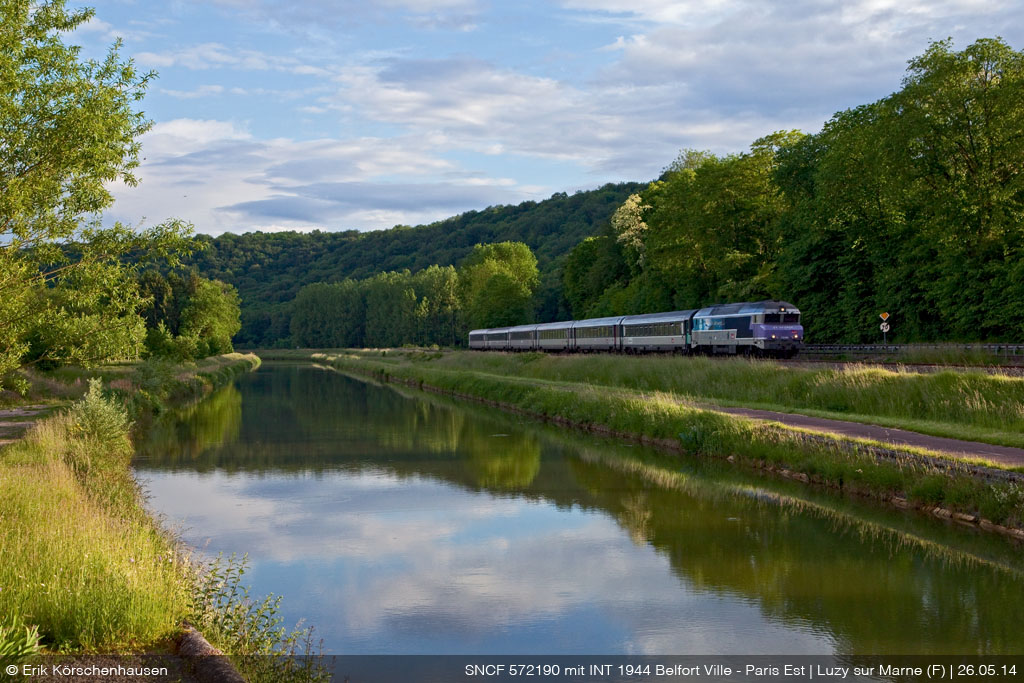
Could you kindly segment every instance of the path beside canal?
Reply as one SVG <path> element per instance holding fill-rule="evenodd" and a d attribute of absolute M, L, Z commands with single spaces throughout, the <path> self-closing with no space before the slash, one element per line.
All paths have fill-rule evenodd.
<path fill-rule="evenodd" d="M 49 414 L 54 407 L 53 405 L 27 405 L 0 409 L 0 447 L 13 443 L 21 438 L 30 427 L 43 417 Z"/>
<path fill-rule="evenodd" d="M 814 417 L 800 414 L 741 408 L 706 405 L 706 409 L 757 420 L 778 422 L 787 426 L 815 432 L 875 441 L 890 445 L 925 449 L 959 458 L 980 458 L 1009 467 L 1024 467 L 1024 449 L 1008 447 L 972 441 L 933 436 L 911 431 L 869 424 Z"/>

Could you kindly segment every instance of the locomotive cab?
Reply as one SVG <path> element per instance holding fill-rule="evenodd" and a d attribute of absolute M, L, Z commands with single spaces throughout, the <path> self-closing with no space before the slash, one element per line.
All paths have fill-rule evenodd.
<path fill-rule="evenodd" d="M 800 311 L 790 303 L 781 301 L 762 301 L 711 306 L 696 312 L 693 321 L 693 346 L 695 350 L 710 353 L 772 355 L 793 356 L 803 344 L 803 329 L 800 323 Z"/>
<path fill-rule="evenodd" d="M 751 328 L 754 332 L 755 346 L 760 349 L 786 356 L 792 356 L 802 347 L 804 331 L 800 321 L 800 311 L 795 307 L 785 302 L 766 302 L 765 310 L 753 317 Z"/>

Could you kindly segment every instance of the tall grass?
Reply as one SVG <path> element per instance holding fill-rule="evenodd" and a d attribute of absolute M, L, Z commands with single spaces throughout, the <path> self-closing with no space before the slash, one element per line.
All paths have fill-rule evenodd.
<path fill-rule="evenodd" d="M 139 415 L 181 397 L 200 397 L 206 390 L 260 364 L 256 357 L 233 354 L 186 368 L 158 368 L 147 366 L 139 373 L 117 371 L 112 382 L 119 390 L 103 392 L 98 378 L 90 378 L 88 392 L 67 410 L 38 422 L 22 441 L 0 450 L 0 656 L 22 657 L 28 635 L 37 635 L 42 646 L 54 652 L 128 652 L 150 647 L 180 632 L 183 620 L 195 612 L 197 581 L 195 566 L 180 554 L 176 542 L 162 531 L 146 513 L 129 465 L 133 450 L 129 435 L 132 425 L 125 402 Z"/>
<path fill-rule="evenodd" d="M 695 401 L 820 415 L 906 428 L 933 434 L 1024 447 L 1024 378 L 956 371 L 933 373 L 902 372 L 877 367 L 852 365 L 844 368 L 807 369 L 762 360 L 596 355 L 555 356 L 538 353 L 513 354 L 470 352 L 423 354 L 396 352 L 387 357 L 357 353 L 353 355 L 390 363 L 413 362 L 423 367 L 552 381 L 581 383 L 634 390 L 665 393 Z"/>
<path fill-rule="evenodd" d="M 136 503 L 138 495 L 127 464 L 132 451 L 127 435 L 127 420 L 122 420 L 119 434 L 107 431 L 101 437 L 90 431 L 89 421 L 103 423 L 116 408 L 111 402 L 95 395 L 62 414 L 39 423 L 23 441 L 0 453 L 0 550 L 0 615 L 15 615 L 38 628 L 43 644 L 51 650 L 129 650 L 164 639 L 178 628 L 188 606 L 189 586 L 182 562 L 176 555 L 172 543 L 155 528 Z"/>

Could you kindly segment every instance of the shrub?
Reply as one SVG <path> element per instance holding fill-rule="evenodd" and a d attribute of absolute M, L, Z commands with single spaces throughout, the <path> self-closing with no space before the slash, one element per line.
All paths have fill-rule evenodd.
<path fill-rule="evenodd" d="M 131 424 L 123 407 L 117 403 L 105 397 L 102 390 L 102 381 L 98 378 L 91 378 L 89 382 L 89 389 L 83 398 L 72 406 L 69 412 L 75 429 L 86 436 L 104 442 L 112 442 L 124 438 L 129 432 Z"/>

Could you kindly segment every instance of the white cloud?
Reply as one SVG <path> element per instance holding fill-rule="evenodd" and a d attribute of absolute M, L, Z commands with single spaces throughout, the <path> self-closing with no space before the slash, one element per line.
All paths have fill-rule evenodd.
<path fill-rule="evenodd" d="M 201 70 L 225 68 L 254 71 L 275 71 L 310 76 L 327 76 L 330 72 L 321 67 L 305 63 L 294 57 L 271 54 L 255 50 L 233 48 L 220 43 L 211 42 L 189 46 L 175 50 L 162 52 L 139 52 L 135 56 L 139 63 L 152 67 L 180 67 L 191 70 Z"/>
<path fill-rule="evenodd" d="M 143 214 L 155 219 L 185 211 L 207 232 L 277 227 L 376 228 L 434 220 L 487 203 L 519 202 L 540 186 L 541 193 L 614 181 L 652 179 L 683 147 L 726 153 L 745 150 L 752 141 L 777 129 L 817 130 L 834 112 L 878 99 L 899 88 L 907 59 L 923 52 L 930 40 L 953 34 L 960 48 L 979 36 L 1003 35 L 1012 43 L 1023 38 L 1018 8 L 1006 0 L 796 0 L 783 4 L 748 0 L 561 0 L 562 12 L 542 15 L 552 21 L 527 37 L 497 25 L 510 14 L 479 0 L 379 0 L 354 7 L 336 0 L 288 5 L 264 0 L 219 0 L 210 13 L 236 21 L 251 20 L 237 46 L 229 35 L 192 45 L 177 39 L 136 55 L 144 66 L 158 67 L 176 77 L 160 106 L 202 104 L 206 123 L 182 116 L 169 125 L 156 128 L 145 140 L 141 188 L 118 192 L 117 217 L 135 222 Z M 452 45 L 407 26 L 406 21 L 479 24 L 482 32 Z M 215 69 L 237 72 L 204 77 L 225 85 L 196 83 L 196 73 Z M 565 34 L 579 20 L 602 22 L 577 36 Z M 420 209 L 388 197 L 388 189 L 422 201 Z M 272 32 L 276 41 L 251 40 L 262 30 Z M 395 18 L 364 32 L 364 22 Z M 246 125 L 224 121 L 242 111 Z M 91 30 L 98 35 L 112 26 L 98 23 Z M 304 38 L 298 44 L 286 34 L 292 30 Z M 565 70 L 562 54 L 578 65 Z M 277 40 L 288 48 L 273 52 Z"/>
<path fill-rule="evenodd" d="M 322 139 L 303 141 L 286 138 L 259 141 L 237 122 L 210 120 L 179 119 L 157 124 L 142 138 L 143 156 L 138 187 L 113 186 L 117 201 L 108 218 L 136 224 L 144 216 L 150 223 L 174 216 L 193 222 L 198 231 L 216 234 L 225 230 L 304 229 L 380 229 L 394 225 L 429 222 L 480 206 L 523 200 L 512 179 L 473 176 L 439 155 L 437 146 L 445 139 L 437 136 L 412 136 L 389 138 Z"/>
<path fill-rule="evenodd" d="M 345 0 L 323 0 L 311 3 L 281 3 L 274 0 L 211 0 L 216 4 L 231 8 L 256 21 L 263 21 L 292 32 L 320 35 L 324 27 L 349 29 L 355 23 L 391 24 L 398 20 L 421 28 L 466 31 L 477 27 L 477 18 L 484 10 L 483 3 L 478 0 L 365 0 L 356 4 Z"/>
<path fill-rule="evenodd" d="M 160 92 L 169 96 L 179 99 L 198 99 L 221 94 L 225 92 L 225 87 L 218 85 L 201 85 L 191 90 L 185 91 L 166 89 L 161 89 Z"/>

